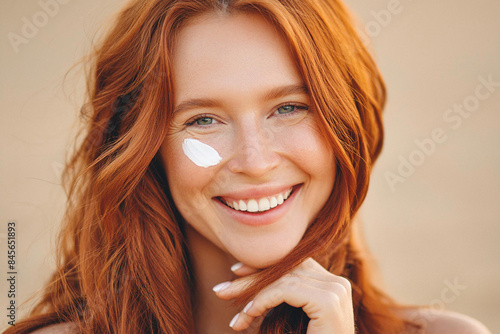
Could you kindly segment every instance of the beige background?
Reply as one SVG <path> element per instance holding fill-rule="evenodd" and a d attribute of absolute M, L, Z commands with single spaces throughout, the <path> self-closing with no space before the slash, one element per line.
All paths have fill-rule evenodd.
<path fill-rule="evenodd" d="M 385 147 L 375 169 L 370 190 L 362 211 L 368 241 L 379 262 L 389 291 L 402 302 L 431 304 L 471 315 L 485 323 L 493 333 L 500 332 L 500 247 L 496 241 L 500 236 L 500 178 L 498 172 L 500 165 L 500 86 L 494 87 L 487 98 L 480 100 L 474 97 L 481 78 L 500 82 L 500 2 L 496 0 L 419 0 L 379 0 L 363 1 L 347 0 L 348 4 L 359 17 L 361 30 L 372 39 L 372 47 L 388 85 L 389 99 L 385 113 L 386 135 Z M 6 227 L 9 220 L 17 222 L 17 303 L 24 301 L 46 281 L 53 267 L 54 237 L 64 208 L 64 196 L 59 179 L 73 125 L 77 117 L 82 93 L 82 77 L 74 73 L 63 82 L 64 73 L 88 50 L 90 38 L 107 17 L 122 5 L 124 1 L 65 0 L 57 7 L 43 7 L 52 0 L 1 0 L 0 5 L 1 88 L 0 155 L 0 226 L 1 310 L 7 308 Z M 470 115 L 458 126 L 443 119 L 448 109 L 469 102 Z M 397 174 L 402 159 L 415 161 L 418 165 L 391 187 L 386 178 L 388 173 Z M 441 131 L 441 141 L 424 156 L 416 142 L 431 139 L 433 131 Z M 12 33 L 22 36 L 26 22 L 38 23 L 38 31 L 24 31 L 29 38 L 15 48 L 9 39 Z M 18 320 L 30 306 L 28 301 L 17 313 Z M 0 329 L 6 325 L 6 311 L 1 311 Z M 460 286 L 454 290 L 447 287 L 454 282 Z"/>

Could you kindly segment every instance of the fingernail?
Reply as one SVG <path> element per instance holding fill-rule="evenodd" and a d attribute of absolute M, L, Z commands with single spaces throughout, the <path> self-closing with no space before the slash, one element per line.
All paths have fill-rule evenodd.
<path fill-rule="evenodd" d="M 247 312 L 253 304 L 253 300 L 251 301 L 247 304 L 243 310 L 243 312 L 247 313 Z"/>
<path fill-rule="evenodd" d="M 243 265 L 243 263 L 239 262 L 235 264 L 231 267 L 231 271 L 235 271 L 242 267 Z"/>
<path fill-rule="evenodd" d="M 227 288 L 231 285 L 231 282 L 227 281 L 229 282 L 224 282 L 216 285 L 216 286 L 213 287 L 213 291 L 216 292 L 223 290 Z"/>
<path fill-rule="evenodd" d="M 239 316 L 239 313 L 235 315 L 231 321 L 229 325 L 231 327 L 233 327 L 235 324 Z"/>

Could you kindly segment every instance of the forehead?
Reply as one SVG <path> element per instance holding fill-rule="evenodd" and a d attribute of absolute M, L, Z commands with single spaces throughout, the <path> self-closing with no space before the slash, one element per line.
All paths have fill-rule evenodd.
<path fill-rule="evenodd" d="M 228 15 L 204 14 L 188 22 L 179 32 L 173 52 L 172 57 L 175 100 L 200 97 L 199 95 L 229 94 L 232 92 L 251 92 L 291 84 L 298 84 L 302 81 L 286 42 L 277 29 L 262 16 L 257 14 L 243 13 Z"/>

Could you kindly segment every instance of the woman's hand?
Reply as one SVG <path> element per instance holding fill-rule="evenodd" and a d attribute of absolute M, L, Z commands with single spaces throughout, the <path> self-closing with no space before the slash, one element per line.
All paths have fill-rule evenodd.
<path fill-rule="evenodd" d="M 308 258 L 292 271 L 269 285 L 257 294 L 254 299 L 247 304 L 244 309 L 233 318 L 230 325 L 234 330 L 239 331 L 247 329 L 254 319 L 262 315 L 268 310 L 279 305 L 284 302 L 294 307 L 301 307 L 310 319 L 307 330 L 307 334 L 354 334 L 355 330 L 353 312 L 351 286 L 347 279 L 330 273 L 312 258 Z M 229 283 L 225 282 L 217 285 L 214 290 L 219 298 L 229 300 L 237 297 L 253 277 L 241 277 Z M 240 267 L 232 271 L 239 276 L 246 276 L 254 273 L 260 270 L 241 264 Z"/>

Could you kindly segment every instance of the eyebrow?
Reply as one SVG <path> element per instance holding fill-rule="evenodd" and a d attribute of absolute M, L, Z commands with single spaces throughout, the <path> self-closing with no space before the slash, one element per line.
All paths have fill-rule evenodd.
<path fill-rule="evenodd" d="M 267 92 L 265 96 L 264 95 L 264 100 L 270 100 L 275 99 L 286 96 L 296 94 L 304 94 L 309 95 L 309 90 L 306 85 L 298 84 L 293 84 L 285 86 L 276 87 Z M 196 108 L 207 108 L 220 106 L 220 102 L 218 100 L 207 98 L 194 98 L 181 102 L 174 110 L 174 114 L 186 110 Z"/>

